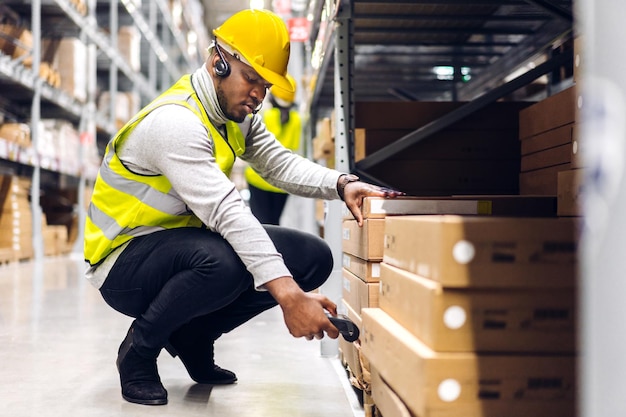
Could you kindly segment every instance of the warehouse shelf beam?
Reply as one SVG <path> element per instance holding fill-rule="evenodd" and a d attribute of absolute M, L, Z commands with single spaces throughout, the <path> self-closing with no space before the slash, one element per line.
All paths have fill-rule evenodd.
<path fill-rule="evenodd" d="M 431 22 L 440 21 L 484 22 L 486 17 L 479 15 L 457 14 L 443 14 L 439 15 L 429 14 L 427 15 L 415 13 L 395 14 L 382 14 L 360 13 L 355 13 L 353 18 L 380 20 L 405 20 Z M 504 22 L 508 23 L 515 22 L 544 21 L 550 19 L 550 16 L 529 14 L 527 15 L 512 15 L 490 16 L 489 19 L 490 22 Z"/>
<path fill-rule="evenodd" d="M 440 118 L 395 141 L 391 144 L 368 156 L 356 164 L 356 172 L 362 172 L 399 153 L 411 146 L 425 139 L 481 109 L 486 106 L 526 85 L 545 74 L 572 61 L 574 55 L 570 52 L 556 56 L 533 69 L 523 74 L 511 81 L 484 94 L 478 98 L 446 114 Z"/>
<path fill-rule="evenodd" d="M 545 0 L 524 0 L 528 3 L 543 9 L 550 14 L 567 22 L 571 24 L 573 21 L 573 14 L 567 10 L 559 6 L 553 2 Z"/>

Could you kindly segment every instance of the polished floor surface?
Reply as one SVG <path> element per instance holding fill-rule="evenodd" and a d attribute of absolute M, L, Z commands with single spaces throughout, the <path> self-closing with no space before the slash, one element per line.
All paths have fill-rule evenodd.
<path fill-rule="evenodd" d="M 121 398 L 115 361 L 117 349 L 132 320 L 110 309 L 101 299 L 99 293 L 82 278 L 83 261 L 69 257 L 47 258 L 39 262 L 9 263 L 0 267 L 0 416 L 21 417 L 177 416 L 262 417 L 345 417 L 362 416 L 363 412 L 336 357 L 328 358 L 320 356 L 320 342 L 294 338 L 289 335 L 278 308 L 266 312 L 218 340 L 216 347 L 217 364 L 237 372 L 239 381 L 236 385 L 217 387 L 195 384 L 188 376 L 182 364 L 164 351 L 158 359 L 160 375 L 169 393 L 169 403 L 164 406 L 144 406 L 128 403 Z"/>

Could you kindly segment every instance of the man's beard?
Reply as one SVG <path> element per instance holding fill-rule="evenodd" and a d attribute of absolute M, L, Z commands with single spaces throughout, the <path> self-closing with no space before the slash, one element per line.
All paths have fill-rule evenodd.
<path fill-rule="evenodd" d="M 227 119 L 231 120 L 237 123 L 241 123 L 244 121 L 247 114 L 245 114 L 242 116 L 238 116 L 234 115 L 228 111 L 228 105 L 226 96 L 221 88 L 221 82 L 218 83 L 216 90 L 218 102 L 223 112 Z"/>

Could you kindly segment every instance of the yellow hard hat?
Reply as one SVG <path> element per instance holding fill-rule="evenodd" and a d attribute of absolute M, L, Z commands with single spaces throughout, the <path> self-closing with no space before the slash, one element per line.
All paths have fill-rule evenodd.
<path fill-rule="evenodd" d="M 296 82 L 293 76 L 287 73 L 286 77 L 292 87 L 292 91 L 289 91 L 277 85 L 273 85 L 270 91 L 273 96 L 278 99 L 282 100 L 288 104 L 292 104 L 295 100 L 296 86 Z"/>
<path fill-rule="evenodd" d="M 259 75 L 269 83 L 279 86 L 289 91 L 294 90 L 287 77 L 287 67 L 289 59 L 290 49 L 289 33 L 283 20 L 271 11 L 258 9 L 249 9 L 238 12 L 230 17 L 220 26 L 213 30 L 213 34 L 222 42 L 241 55 L 254 69 Z"/>

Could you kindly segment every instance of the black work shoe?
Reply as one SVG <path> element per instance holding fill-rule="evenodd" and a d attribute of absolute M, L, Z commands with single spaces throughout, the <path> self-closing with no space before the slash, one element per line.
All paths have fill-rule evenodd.
<path fill-rule="evenodd" d="M 174 338 L 170 338 L 170 343 L 164 348 L 169 352 L 172 357 L 178 356 L 183 363 L 191 378 L 196 382 L 202 384 L 222 385 L 235 383 L 237 380 L 235 373 L 217 366 L 214 361 L 214 341 L 209 341 L 206 343 L 189 343 L 189 341 L 181 341 Z"/>
<path fill-rule="evenodd" d="M 156 358 L 145 358 L 138 353 L 133 346 L 132 341 L 132 334 L 133 330 L 131 326 L 126 337 L 120 346 L 116 363 L 120 376 L 122 397 L 129 402 L 146 405 L 162 405 L 167 404 L 167 392 L 161 383 L 160 378 L 157 371 Z"/>

